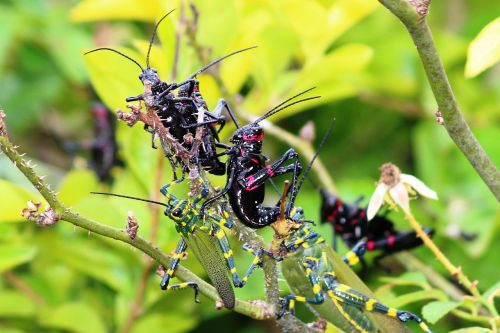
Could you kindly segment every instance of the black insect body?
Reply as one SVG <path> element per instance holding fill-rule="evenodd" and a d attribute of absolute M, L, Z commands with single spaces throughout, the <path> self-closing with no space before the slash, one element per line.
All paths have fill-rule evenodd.
<path fill-rule="evenodd" d="M 321 220 L 324 223 L 330 223 L 334 229 L 336 234 L 340 235 L 348 247 L 352 247 L 362 239 L 366 239 L 366 243 L 367 251 L 381 250 L 383 255 L 400 251 L 412 249 L 423 244 L 414 231 L 407 231 L 403 232 L 395 229 L 393 222 L 383 216 L 377 215 L 371 220 L 367 222 L 366 209 L 360 207 L 355 203 L 345 203 L 339 198 L 323 189 L 319 191 L 322 195 Z M 423 229 L 428 235 L 432 235 L 434 231 L 428 228 Z"/>
<path fill-rule="evenodd" d="M 116 119 L 113 113 L 106 108 L 102 103 L 95 103 L 92 108 L 92 113 L 94 120 L 94 139 L 92 142 L 90 149 L 91 155 L 90 166 L 101 181 L 109 181 L 111 178 L 111 169 L 115 166 L 121 166 L 125 165 L 118 155 L 118 145 L 115 137 Z"/>
<path fill-rule="evenodd" d="M 115 138 L 116 122 L 116 116 L 101 103 L 95 102 L 92 106 L 91 112 L 93 120 L 93 138 L 90 140 L 85 140 L 76 142 L 72 141 L 63 142 L 65 149 L 72 153 L 81 150 L 89 151 L 90 155 L 89 166 L 101 182 L 112 182 L 111 170 L 114 166 L 124 166 L 124 162 L 120 158 L 118 154 L 118 145 Z"/>
<path fill-rule="evenodd" d="M 159 24 L 169 15 L 172 11 L 161 18 L 155 26 L 149 46 L 146 59 L 146 68 L 130 57 L 116 50 L 109 48 L 97 48 L 85 54 L 101 50 L 112 51 L 134 62 L 141 70 L 139 77 L 144 87 L 144 93 L 139 95 L 126 98 L 127 102 L 144 100 L 147 105 L 152 107 L 172 136 L 188 150 L 192 148 L 193 137 L 197 128 L 204 127 L 203 143 L 200 147 L 195 162 L 200 164 L 207 171 L 216 175 L 223 175 L 225 171 L 225 164 L 220 161 L 216 151 L 219 140 L 218 133 L 225 124 L 225 118 L 222 114 L 224 108 L 230 112 L 228 105 L 224 100 L 220 100 L 213 112 L 210 112 L 199 90 L 199 83 L 196 77 L 214 65 L 231 56 L 253 48 L 242 49 L 215 60 L 192 75 L 186 80 L 180 83 L 168 83 L 161 80 L 156 69 L 149 67 L 149 57 Z M 154 141 L 155 129 L 145 126 L 146 130 L 152 133 L 152 141 Z M 170 160 L 172 155 L 168 147 L 162 147 Z M 203 118 L 199 122 L 198 115 L 203 110 Z M 177 97 L 173 92 L 178 89 Z"/>
<path fill-rule="evenodd" d="M 203 204 L 200 215 L 208 205 L 227 193 L 232 209 L 241 222 L 252 228 L 262 228 L 276 221 L 280 213 L 279 205 L 268 207 L 263 205 L 265 194 L 265 182 L 274 177 L 288 173 L 292 173 L 292 184 L 294 184 L 301 170 L 297 152 L 291 148 L 273 163 L 265 164 L 266 158 L 262 153 L 262 146 L 264 135 L 264 131 L 259 122 L 280 111 L 294 104 L 319 97 L 315 96 L 296 101 L 286 105 L 291 100 L 311 90 L 311 88 L 283 102 L 252 123 L 240 127 L 236 121 L 237 129 L 230 140 L 233 145 L 225 151 L 228 156 L 227 165 L 227 181 L 224 189 Z M 230 116 L 235 120 L 234 115 Z"/>

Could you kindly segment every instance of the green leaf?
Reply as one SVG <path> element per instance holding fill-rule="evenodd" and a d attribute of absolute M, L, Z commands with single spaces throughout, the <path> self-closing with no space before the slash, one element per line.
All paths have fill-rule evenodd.
<path fill-rule="evenodd" d="M 484 27 L 471 43 L 468 49 L 467 60 L 465 68 L 465 75 L 468 79 L 474 77 L 495 64 L 500 60 L 500 17 L 494 20 Z"/>
<path fill-rule="evenodd" d="M 489 329 L 487 329 L 483 327 L 467 327 L 469 328 L 464 328 L 456 330 L 451 331 L 448 333 L 493 333 L 493 331 Z"/>
<path fill-rule="evenodd" d="M 1 325 L 0 326 L 0 332 L 5 333 L 24 333 L 27 331 L 23 331 L 16 328 L 5 327 Z"/>
<path fill-rule="evenodd" d="M 70 245 L 66 245 L 58 244 L 53 246 L 53 251 L 57 251 L 57 255 L 59 259 L 69 266 L 86 274 L 102 282 L 117 291 L 128 295 L 132 292 L 130 286 L 129 270 L 123 260 L 113 252 L 107 250 L 106 248 L 94 241 L 81 241 L 73 240 Z"/>
<path fill-rule="evenodd" d="M 499 297 L 500 295 L 500 281 L 496 283 L 486 291 L 483 294 L 486 299 L 488 299 L 493 296 L 495 297 Z"/>
<path fill-rule="evenodd" d="M 55 328 L 77 333 L 104 333 L 107 331 L 102 319 L 98 315 L 94 308 L 87 304 L 83 303 L 78 303 L 67 303 L 55 308 L 51 308 L 41 312 L 39 318 L 39 322 L 42 326 Z"/>
<path fill-rule="evenodd" d="M 37 250 L 34 246 L 29 246 L 13 244 L 2 244 L 0 247 L 0 273 L 10 270 L 15 267 L 21 265 L 30 261 L 36 256 Z"/>
<path fill-rule="evenodd" d="M 2 290 L 0 293 L 0 317 L 30 317 L 36 314 L 36 307 L 34 302 L 28 297 L 21 293 L 16 291 Z"/>
<path fill-rule="evenodd" d="M 432 324 L 436 323 L 439 320 L 444 316 L 454 309 L 459 306 L 459 303 L 450 301 L 436 301 L 427 304 L 423 307 L 422 312 L 423 316 L 426 320 Z"/>
<path fill-rule="evenodd" d="M 132 329 L 131 333 L 155 332 L 163 332 L 167 327 L 169 333 L 186 332 L 191 330 L 195 326 L 196 322 L 194 317 L 183 316 L 181 317 L 177 314 L 161 313 L 163 314 L 153 314 L 142 317 L 137 322 Z"/>
<path fill-rule="evenodd" d="M 420 301 L 433 299 L 442 300 L 446 300 L 447 298 L 446 294 L 440 290 L 436 289 L 429 290 L 423 290 L 404 294 L 395 298 L 395 299 L 388 301 L 391 306 L 396 308 L 400 308 L 412 303 Z"/>
<path fill-rule="evenodd" d="M 59 198 L 66 206 L 71 206 L 83 198 L 88 196 L 90 191 L 95 191 L 99 188 L 98 183 L 96 178 L 92 172 L 88 170 L 72 170 L 65 176 L 60 185 L 59 190 Z"/>
<path fill-rule="evenodd" d="M 23 208 L 25 208 L 27 201 L 33 199 L 34 195 L 21 186 L 8 182 L 4 180 L 0 179 L 0 191 L 2 194 L 2 200 L 0 200 L 0 212 L 3 212 L 0 215 L 0 223 L 5 222 L 21 221 L 25 221 L 20 214 Z"/>
<path fill-rule="evenodd" d="M 380 280 L 385 283 L 388 283 L 396 285 L 413 285 L 418 286 L 423 288 L 427 288 L 430 286 L 429 285 L 425 276 L 425 275 L 419 272 L 407 272 L 398 277 L 394 278 L 388 277 L 381 277 Z"/>

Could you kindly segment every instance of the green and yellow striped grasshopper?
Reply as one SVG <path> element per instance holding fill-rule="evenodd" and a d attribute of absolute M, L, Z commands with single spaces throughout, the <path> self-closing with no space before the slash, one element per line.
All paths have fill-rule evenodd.
<path fill-rule="evenodd" d="M 271 225 L 275 232 L 271 248 L 271 254 L 282 258 L 281 269 L 284 276 L 293 293 L 285 297 L 282 301 L 282 307 L 279 316 L 289 312 L 293 315 L 296 302 L 310 303 L 322 317 L 344 331 L 365 333 L 380 332 L 405 332 L 406 328 L 400 324 L 409 321 L 415 321 L 424 332 L 431 333 L 427 325 L 415 314 L 386 306 L 375 299 L 366 295 L 369 291 L 352 271 L 344 267 L 346 263 L 353 266 L 359 260 L 358 256 L 364 253 L 364 244 L 360 243 L 342 259 L 326 244 L 324 239 L 312 228 L 310 221 L 304 220 L 303 211 L 299 208 L 289 208 L 291 218 L 285 214 L 285 197 L 288 190 L 287 183 L 281 201 L 281 214 L 279 219 Z M 361 291 L 351 288 L 351 284 L 366 290 Z"/>
<path fill-rule="evenodd" d="M 254 255 L 253 261 L 246 273 L 242 278 L 238 275 L 231 247 L 223 228 L 232 228 L 233 223 L 228 212 L 223 209 L 220 215 L 213 213 L 208 209 L 203 218 L 199 218 L 199 209 L 198 204 L 208 196 L 209 192 L 208 185 L 200 177 L 192 182 L 198 182 L 200 186 L 191 186 L 200 188 L 199 193 L 184 199 L 178 198 L 168 191 L 171 186 L 184 181 L 180 179 L 163 186 L 160 190 L 165 197 L 166 203 L 111 193 L 92 192 L 96 194 L 103 194 L 155 203 L 165 207 L 164 214 L 174 222 L 176 230 L 181 237 L 172 256 L 171 260 L 159 286 L 164 290 L 174 290 L 192 287 L 195 294 L 195 301 L 199 303 L 198 296 L 199 288 L 195 282 L 185 282 L 173 285 L 169 284 L 181 259 L 185 257 L 188 249 L 192 251 L 204 269 L 213 285 L 216 289 L 225 307 L 231 310 L 235 305 L 235 294 L 231 284 L 239 288 L 244 286 L 255 268 L 262 266 L 262 256 L 270 253 L 263 249 L 254 250 L 246 244 L 242 245 L 244 250 Z M 231 276 L 232 283 L 228 276 L 228 272 Z"/>
<path fill-rule="evenodd" d="M 205 214 L 203 219 L 198 218 L 199 211 L 198 203 L 209 195 L 208 186 L 199 178 L 201 189 L 199 194 L 184 200 L 176 197 L 167 191 L 170 186 L 182 180 L 178 180 L 162 187 L 160 191 L 166 197 L 166 202 L 164 214 L 175 223 L 176 230 L 181 237 L 174 254 L 160 285 L 163 290 L 171 290 L 192 287 L 195 291 L 195 300 L 197 301 L 198 286 L 193 282 L 186 282 L 169 286 L 169 282 L 172 277 L 179 262 L 189 248 L 192 251 L 203 267 L 212 283 L 218 292 L 225 307 L 229 309 L 233 308 L 235 304 L 235 295 L 228 277 L 228 271 L 232 278 L 232 284 L 239 288 L 244 286 L 255 268 L 262 265 L 262 256 L 267 252 L 263 249 L 255 251 L 245 244 L 243 248 L 254 255 L 254 259 L 243 278 L 240 278 L 237 272 L 231 247 L 222 227 L 231 228 L 233 223 L 228 212 L 224 210 L 220 216 L 209 212 Z"/>

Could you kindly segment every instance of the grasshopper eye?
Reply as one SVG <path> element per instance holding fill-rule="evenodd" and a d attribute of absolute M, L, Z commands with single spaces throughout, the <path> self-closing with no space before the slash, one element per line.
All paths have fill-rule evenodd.
<path fill-rule="evenodd" d="M 177 209 L 175 209 L 172 213 L 173 216 L 178 217 L 182 214 L 182 210 L 179 208 Z"/>

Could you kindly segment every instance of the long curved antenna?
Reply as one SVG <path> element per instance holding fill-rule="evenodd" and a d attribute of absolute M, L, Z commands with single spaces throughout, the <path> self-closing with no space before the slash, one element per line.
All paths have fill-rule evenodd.
<path fill-rule="evenodd" d="M 102 47 L 98 48 L 85 52 L 84 55 L 98 51 L 102 50 L 106 50 L 114 52 L 128 59 L 136 64 L 141 70 L 142 71 L 144 71 L 144 69 L 137 61 L 123 53 L 114 49 L 105 47 Z"/>
<path fill-rule="evenodd" d="M 131 199 L 155 204 L 167 207 L 168 206 L 164 203 L 156 201 L 146 199 L 130 196 L 112 193 L 104 192 L 89 192 L 92 194 L 105 195 L 118 197 L 123 198 Z"/>
<path fill-rule="evenodd" d="M 253 122 L 254 124 L 258 123 L 267 118 L 283 110 L 296 104 L 310 100 L 316 99 L 322 97 L 320 96 L 312 96 L 314 97 L 310 97 L 298 100 L 286 105 L 282 106 L 271 111 L 260 117 Z"/>
<path fill-rule="evenodd" d="M 298 97 L 316 88 L 317 87 L 311 87 L 290 97 L 279 104 L 275 106 L 270 110 L 268 111 L 262 116 L 257 119 L 259 119 L 262 117 L 264 117 L 269 113 L 277 109 L 285 104 Z M 254 121 L 257 122 L 259 121 Z"/>
<path fill-rule="evenodd" d="M 289 208 L 293 207 L 296 198 L 299 191 L 303 184 L 305 179 L 310 171 L 314 162 L 319 155 L 320 152 L 326 141 L 330 135 L 333 129 L 333 126 L 336 120 L 334 117 L 328 129 L 325 134 L 324 134 L 320 143 L 313 157 L 307 166 L 305 170 L 295 188 L 292 189 L 292 193 L 289 202 Z"/>
<path fill-rule="evenodd" d="M 234 55 L 253 49 L 257 48 L 257 46 L 253 46 L 244 49 L 238 50 L 224 56 L 213 61 L 196 72 L 189 77 L 189 79 L 192 79 L 206 70 L 220 62 L 225 59 Z"/>
<path fill-rule="evenodd" d="M 152 45 L 155 39 L 157 32 L 157 30 L 161 22 L 170 14 L 174 11 L 176 10 L 174 9 L 173 9 L 170 11 L 161 18 L 156 24 L 153 31 L 148 48 L 146 59 L 146 64 L 147 68 L 151 68 L 149 66 L 149 58 L 152 47 Z"/>

